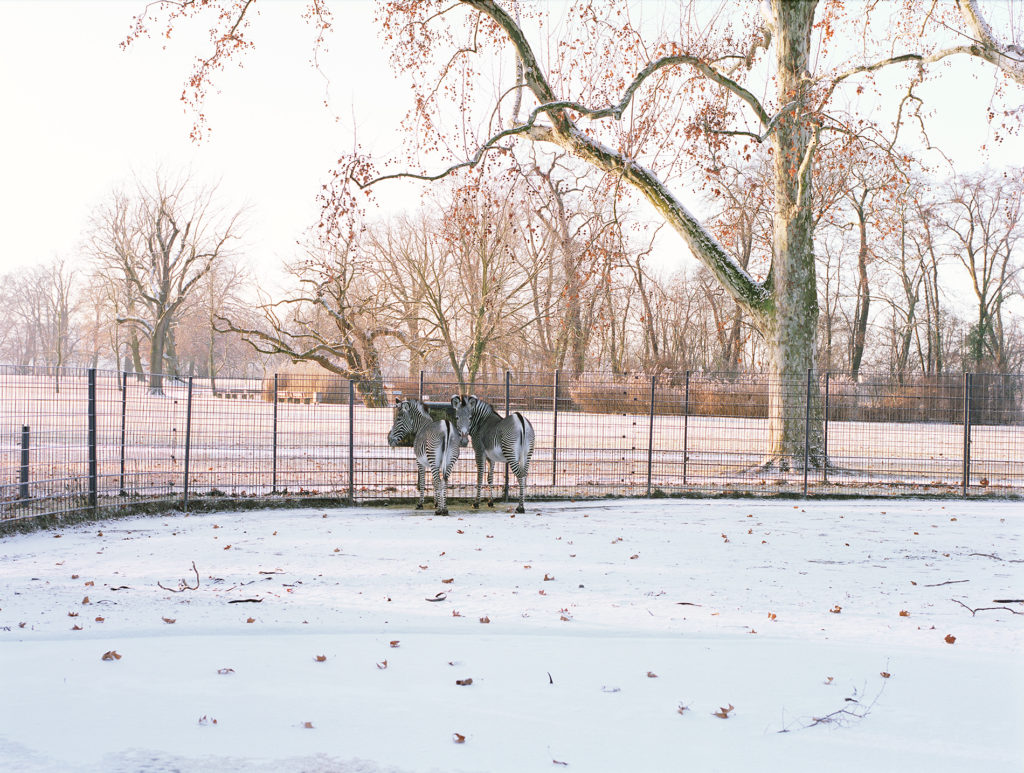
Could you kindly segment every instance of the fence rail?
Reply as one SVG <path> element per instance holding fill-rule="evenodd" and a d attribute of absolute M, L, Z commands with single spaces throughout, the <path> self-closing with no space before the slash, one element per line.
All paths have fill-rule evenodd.
<path fill-rule="evenodd" d="M 653 496 L 693 494 L 1024 495 L 1024 375 L 958 374 L 899 383 L 883 378 L 851 379 L 829 372 L 782 384 L 761 376 L 688 372 L 651 375 L 506 373 L 476 382 L 473 391 L 500 410 L 520 411 L 534 423 L 537 437 L 527 493 L 533 497 Z M 267 379 L 164 379 L 161 393 L 150 391 L 148 376 L 107 371 L 0 366 L 0 523 L 42 516 L 89 515 L 151 507 L 190 507 L 232 499 L 336 498 L 353 502 L 409 499 L 415 495 L 415 466 L 408 448 L 389 448 L 386 441 L 396 396 L 443 402 L 460 391 L 452 376 L 437 373 L 365 383 L 331 376 L 276 375 Z M 472 496 L 476 475 L 471 449 L 466 449 L 454 472 L 448 495 L 456 501 Z M 769 417 L 778 402 L 795 407 L 780 422 Z"/>

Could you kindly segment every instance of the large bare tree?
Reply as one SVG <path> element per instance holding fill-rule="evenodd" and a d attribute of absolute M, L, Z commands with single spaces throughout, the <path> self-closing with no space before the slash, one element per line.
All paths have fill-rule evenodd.
<path fill-rule="evenodd" d="M 140 313 L 123 317 L 119 321 L 140 329 L 149 340 L 150 393 L 162 394 L 168 346 L 178 314 L 199 283 L 230 251 L 232 243 L 239 237 L 241 210 L 227 216 L 218 207 L 215 197 L 216 189 L 197 187 L 186 174 L 173 178 L 158 172 L 150 181 L 136 180 L 133 191 L 118 190 L 94 215 L 90 238 L 91 251 L 100 269 L 122 286 L 131 303 Z"/>
<path fill-rule="evenodd" d="M 398 176 L 433 180 L 482 161 L 491 151 L 510 152 L 518 141 L 551 144 L 617 179 L 647 201 L 742 308 L 768 342 L 770 374 L 788 386 L 771 390 L 772 457 L 786 467 L 804 446 L 804 392 L 798 387 L 815 364 L 818 314 L 813 205 L 817 153 L 824 133 L 839 132 L 866 137 L 898 131 L 920 100 L 916 89 L 935 63 L 957 55 L 987 62 L 1007 77 L 1000 89 L 1024 83 L 1021 47 L 995 33 L 977 0 L 942 3 L 877 3 L 849 8 L 839 0 L 724 4 L 679 4 L 678 24 L 651 24 L 629 2 L 581 2 L 569 7 L 557 28 L 515 2 L 490 0 L 386 1 L 379 16 L 396 68 L 413 76 L 415 93 L 406 129 L 417 138 L 409 157 L 398 168 L 380 169 L 374 160 L 355 154 L 340 166 L 327 206 L 345 213 L 357 203 L 355 190 Z M 714 158 L 725 151 L 743 155 L 767 151 L 772 163 L 772 264 L 764 279 L 755 279 L 688 206 L 678 175 L 697 160 L 714 186 Z M 202 13 L 211 16 L 213 52 L 199 60 L 186 90 L 185 101 L 201 105 L 212 74 L 225 60 L 248 47 L 246 16 L 253 4 L 248 0 L 215 0 L 204 4 L 152 3 L 137 20 L 129 42 L 155 26 L 148 13 L 162 7 L 161 24 Z M 896 71 L 903 81 L 882 87 L 889 96 L 905 93 L 895 117 L 881 122 L 866 114 L 843 120 L 841 110 L 883 70 Z M 331 24 L 325 1 L 311 0 L 309 16 L 326 28 Z M 820 466 L 820 425 L 814 422 L 810 460 Z M 1020 115 L 1008 111 L 1003 118 L 1013 127 L 1019 126 Z M 423 159 L 442 161 L 433 168 L 423 167 Z"/>

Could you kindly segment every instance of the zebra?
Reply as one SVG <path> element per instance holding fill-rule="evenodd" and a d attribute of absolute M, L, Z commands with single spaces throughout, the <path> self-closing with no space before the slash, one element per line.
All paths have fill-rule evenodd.
<path fill-rule="evenodd" d="M 447 481 L 460 453 L 460 435 L 454 422 L 448 420 L 434 421 L 421 401 L 413 399 L 401 401 L 396 398 L 396 411 L 393 425 L 388 434 L 388 444 L 392 447 L 397 446 L 411 432 L 414 436 L 413 446 L 417 467 L 417 490 L 419 498 L 415 509 L 423 509 L 426 468 L 432 470 L 436 515 L 448 515 L 447 500 Z"/>
<path fill-rule="evenodd" d="M 520 513 L 525 512 L 524 502 L 526 481 L 530 461 L 534 448 L 535 433 L 531 424 L 520 412 L 515 412 L 504 418 L 497 413 L 491 404 L 472 395 L 465 397 L 453 395 L 451 403 L 456 412 L 456 425 L 463 440 L 471 434 L 477 467 L 476 497 L 473 504 L 474 508 L 479 508 L 485 458 L 488 464 L 488 487 L 493 486 L 493 468 L 495 462 L 506 462 L 517 479 L 519 486 L 519 502 L 515 512 Z M 493 499 L 488 499 L 488 505 L 493 507 Z"/>

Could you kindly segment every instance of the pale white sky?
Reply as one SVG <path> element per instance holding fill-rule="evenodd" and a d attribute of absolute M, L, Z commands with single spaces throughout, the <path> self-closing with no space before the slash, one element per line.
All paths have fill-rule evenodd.
<path fill-rule="evenodd" d="M 0 0 L 0 97 L 4 118 L 0 125 L 0 274 L 22 265 L 44 262 L 56 255 L 77 261 L 90 214 L 118 184 L 130 183 L 134 172 L 146 178 L 159 166 L 173 172 L 191 168 L 194 180 L 218 185 L 224 208 L 233 210 L 248 203 L 245 251 L 258 269 L 273 269 L 293 254 L 292 245 L 319 213 L 315 198 L 335 160 L 352 145 L 352 105 L 374 108 L 394 120 L 401 117 L 407 102 L 396 87 L 372 23 L 372 2 L 345 2 L 336 6 L 336 27 L 329 56 L 331 105 L 340 117 L 324 109 L 326 81 L 309 63 L 313 31 L 300 19 L 298 3 L 284 9 L 265 3 L 252 31 L 257 44 L 240 71 L 230 67 L 217 81 L 223 93 L 211 95 L 206 110 L 213 131 L 209 140 L 197 146 L 188 139 L 192 121 L 179 99 L 194 53 L 209 49 L 202 29 L 173 37 L 163 51 L 159 40 L 142 40 L 125 52 L 118 47 L 145 1 L 95 2 L 44 0 Z M 360 143 L 385 153 L 396 149 L 400 138 L 360 127 Z M 388 107 L 388 95 L 395 97 L 396 107 Z"/>
<path fill-rule="evenodd" d="M 409 103 L 407 92 L 392 76 L 373 21 L 373 4 L 367 0 L 349 0 L 335 4 L 336 25 L 324 69 L 332 77 L 329 84 L 309 63 L 313 31 L 300 19 L 301 3 L 260 2 L 251 37 L 257 42 L 241 70 L 232 67 L 218 76 L 219 94 L 211 94 L 206 105 L 212 137 L 199 146 L 188 140 L 192 119 L 178 100 L 194 54 L 208 49 L 204 29 L 182 30 L 162 49 L 160 40 L 142 40 L 124 53 L 118 46 L 144 1 L 0 0 L 0 149 L 0 273 L 60 256 L 72 262 L 82 259 L 81 244 L 91 213 L 119 184 L 130 182 L 132 174 L 150 175 L 157 166 L 176 172 L 189 167 L 198 183 L 218 183 L 225 210 L 249 204 L 244 251 L 259 273 L 269 277 L 293 251 L 294 243 L 319 214 L 315 198 L 339 154 L 352 148 L 354 116 L 366 122 L 355 126 L 363 149 L 386 155 L 397 151 L 402 139 L 387 127 L 402 117 Z M 950 64 L 951 71 L 936 90 L 939 110 L 931 125 L 932 138 L 965 170 L 985 163 L 980 147 L 992 139 L 984 114 L 993 89 L 991 76 L 971 80 Z M 1000 157 L 1010 163 L 1024 162 L 1024 142 L 1019 137 L 1001 148 Z M 416 199 L 394 186 L 378 194 L 381 201 L 414 203 Z M 681 251 L 676 236 L 668 234 L 668 268 L 679 266 Z M 322 105 L 328 87 L 331 111 Z"/>

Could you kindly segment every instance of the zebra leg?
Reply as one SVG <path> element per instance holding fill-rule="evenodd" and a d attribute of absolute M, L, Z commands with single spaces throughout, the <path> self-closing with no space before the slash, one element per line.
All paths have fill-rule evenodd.
<path fill-rule="evenodd" d="M 482 482 L 484 471 L 484 460 L 482 454 L 478 453 L 476 456 L 477 468 L 477 475 L 475 499 L 473 503 L 473 508 L 478 510 L 480 503 Z"/>
<path fill-rule="evenodd" d="M 490 460 L 488 460 L 488 475 L 487 479 L 488 491 L 488 505 L 490 508 L 494 508 L 493 491 L 494 463 Z"/>
<path fill-rule="evenodd" d="M 422 510 L 425 496 L 425 469 L 417 463 L 417 484 L 418 500 L 415 509 Z"/>
<path fill-rule="evenodd" d="M 434 486 L 435 510 L 435 515 L 449 515 L 446 502 L 446 482 L 442 475 L 440 468 L 435 468 L 432 470 Z"/>

